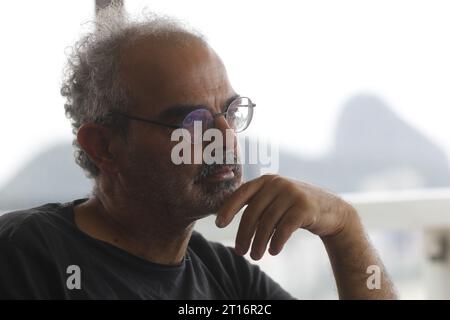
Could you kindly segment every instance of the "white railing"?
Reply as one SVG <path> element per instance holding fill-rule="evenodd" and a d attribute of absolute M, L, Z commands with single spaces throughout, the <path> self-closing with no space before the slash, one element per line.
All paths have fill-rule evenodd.
<path fill-rule="evenodd" d="M 342 195 L 356 207 L 364 223 L 368 228 L 387 229 L 423 230 L 424 234 L 425 267 L 426 299 L 450 299 L 450 188 L 444 189 L 433 189 L 367 194 L 354 194 Z"/>
<path fill-rule="evenodd" d="M 426 298 L 433 299 L 450 299 L 450 188 L 445 189 L 432 189 L 367 193 L 357 193 L 341 194 L 343 198 L 353 204 L 358 211 L 366 228 L 370 230 L 399 230 L 424 231 L 424 243 L 425 268 Z M 211 227 L 214 217 L 209 217 L 198 222 L 196 228 L 210 240 L 233 243 L 238 225 L 239 219 L 235 219 L 229 227 L 219 230 Z"/>

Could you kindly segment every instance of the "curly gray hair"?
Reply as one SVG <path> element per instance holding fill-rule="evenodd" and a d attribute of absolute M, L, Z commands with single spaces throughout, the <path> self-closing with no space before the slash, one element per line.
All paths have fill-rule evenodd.
<path fill-rule="evenodd" d="M 176 19 L 143 11 L 139 17 L 131 17 L 124 12 L 119 4 L 114 3 L 108 7 L 99 11 L 96 19 L 93 23 L 94 30 L 86 34 L 72 47 L 65 70 L 61 91 L 62 96 L 67 100 L 64 105 L 66 115 L 72 122 L 73 133 L 75 134 L 82 125 L 88 123 L 99 123 L 113 127 L 119 130 L 122 134 L 126 135 L 127 127 L 126 122 L 122 119 L 112 116 L 113 111 L 127 112 L 133 104 L 133 97 L 125 84 L 120 81 L 119 73 L 121 48 L 143 38 L 174 37 L 175 42 L 185 40 L 179 35 L 188 35 L 206 43 L 203 35 Z M 75 150 L 75 162 L 84 169 L 88 177 L 93 178 L 98 177 L 99 169 L 80 146 L 75 138 L 73 142 Z"/>

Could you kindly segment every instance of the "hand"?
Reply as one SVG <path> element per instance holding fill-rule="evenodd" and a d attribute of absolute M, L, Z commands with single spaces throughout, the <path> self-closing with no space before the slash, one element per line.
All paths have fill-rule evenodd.
<path fill-rule="evenodd" d="M 305 229 L 323 238 L 336 236 L 346 229 L 357 216 L 356 211 L 347 203 L 338 197 L 319 188 L 306 183 L 292 180 L 276 175 L 264 175 L 241 186 L 230 196 L 218 212 L 216 222 L 217 226 L 222 228 L 228 225 L 243 206 L 248 205 L 244 211 L 241 219 L 236 239 L 235 249 L 237 254 L 242 255 L 246 254 L 249 249 L 253 235 L 254 237 L 250 254 L 253 260 L 259 260 L 263 255 L 270 240 L 269 254 L 275 255 L 279 253 L 293 232 L 299 228 Z"/>

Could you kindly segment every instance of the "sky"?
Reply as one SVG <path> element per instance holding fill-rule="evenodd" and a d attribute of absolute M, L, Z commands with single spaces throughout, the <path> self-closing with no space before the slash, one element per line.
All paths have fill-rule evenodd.
<path fill-rule="evenodd" d="M 322 0 L 308 1 L 292 0 L 262 1 L 248 0 L 244 1 L 170 0 L 148 1 L 128 0 L 126 7 L 129 12 L 136 13 L 146 6 L 150 10 L 175 16 L 186 21 L 204 33 L 224 61 L 234 88 L 239 93 L 250 97 L 257 105 L 253 122 L 246 134 L 274 138 L 291 151 L 310 157 L 320 156 L 332 146 L 336 121 L 344 103 L 354 94 L 369 93 L 382 97 L 398 115 L 427 135 L 450 156 L 449 126 L 450 108 L 450 1 L 422 0 L 380 0 L 376 1 L 360 0 Z M 2 41 L 0 56 L 0 144 L 2 152 L 0 159 L 0 188 L 28 161 L 46 147 L 59 143 L 72 141 L 70 122 L 64 116 L 64 101 L 59 94 L 62 72 L 68 50 L 81 33 L 89 29 L 89 22 L 93 17 L 93 1 L 64 0 L 34 1 L 4 1 L 0 15 L 0 34 Z"/>

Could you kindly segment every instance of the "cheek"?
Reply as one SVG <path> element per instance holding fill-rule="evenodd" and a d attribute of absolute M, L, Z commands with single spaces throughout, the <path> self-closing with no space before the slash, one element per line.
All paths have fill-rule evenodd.
<path fill-rule="evenodd" d="M 163 153 L 161 149 L 161 146 L 156 144 L 152 141 L 146 140 L 129 134 L 126 147 L 124 151 L 124 158 L 126 162 L 125 166 L 131 174 L 135 176 L 135 179 L 140 174 L 144 174 L 150 170 L 154 171 L 158 170 L 160 160 L 162 159 Z"/>
<path fill-rule="evenodd" d="M 156 141 L 151 142 L 147 141 L 139 144 L 140 145 L 135 144 L 129 148 L 129 152 L 128 156 L 130 168 L 131 170 L 142 177 L 145 176 L 152 176 L 161 179 L 176 181 L 184 180 L 190 182 L 197 173 L 200 166 L 195 164 L 175 164 L 172 158 L 172 149 L 176 143 L 172 142 L 168 143 L 164 142 L 157 143 Z"/>
<path fill-rule="evenodd" d="M 133 130 L 130 130 L 128 140 L 128 150 L 132 158 L 144 160 L 152 159 L 154 161 L 159 158 L 163 159 L 170 156 L 170 141 L 167 141 L 161 132 L 154 130 L 150 130 L 150 128 L 142 128 L 138 127 Z"/>
<path fill-rule="evenodd" d="M 204 147 L 200 146 L 200 150 L 194 150 L 194 145 L 188 144 L 191 157 L 191 164 L 175 164 L 172 158 L 172 151 L 175 146 L 179 145 L 180 141 L 171 141 L 171 133 L 167 131 L 145 130 L 139 131 L 137 127 L 136 130 L 130 131 L 126 153 L 126 156 L 129 162 L 128 164 L 131 170 L 137 174 L 150 171 L 152 171 L 145 176 L 152 175 L 161 179 L 180 180 L 192 180 L 198 173 L 201 165 L 194 163 L 194 152 L 199 151 L 201 156 Z"/>

